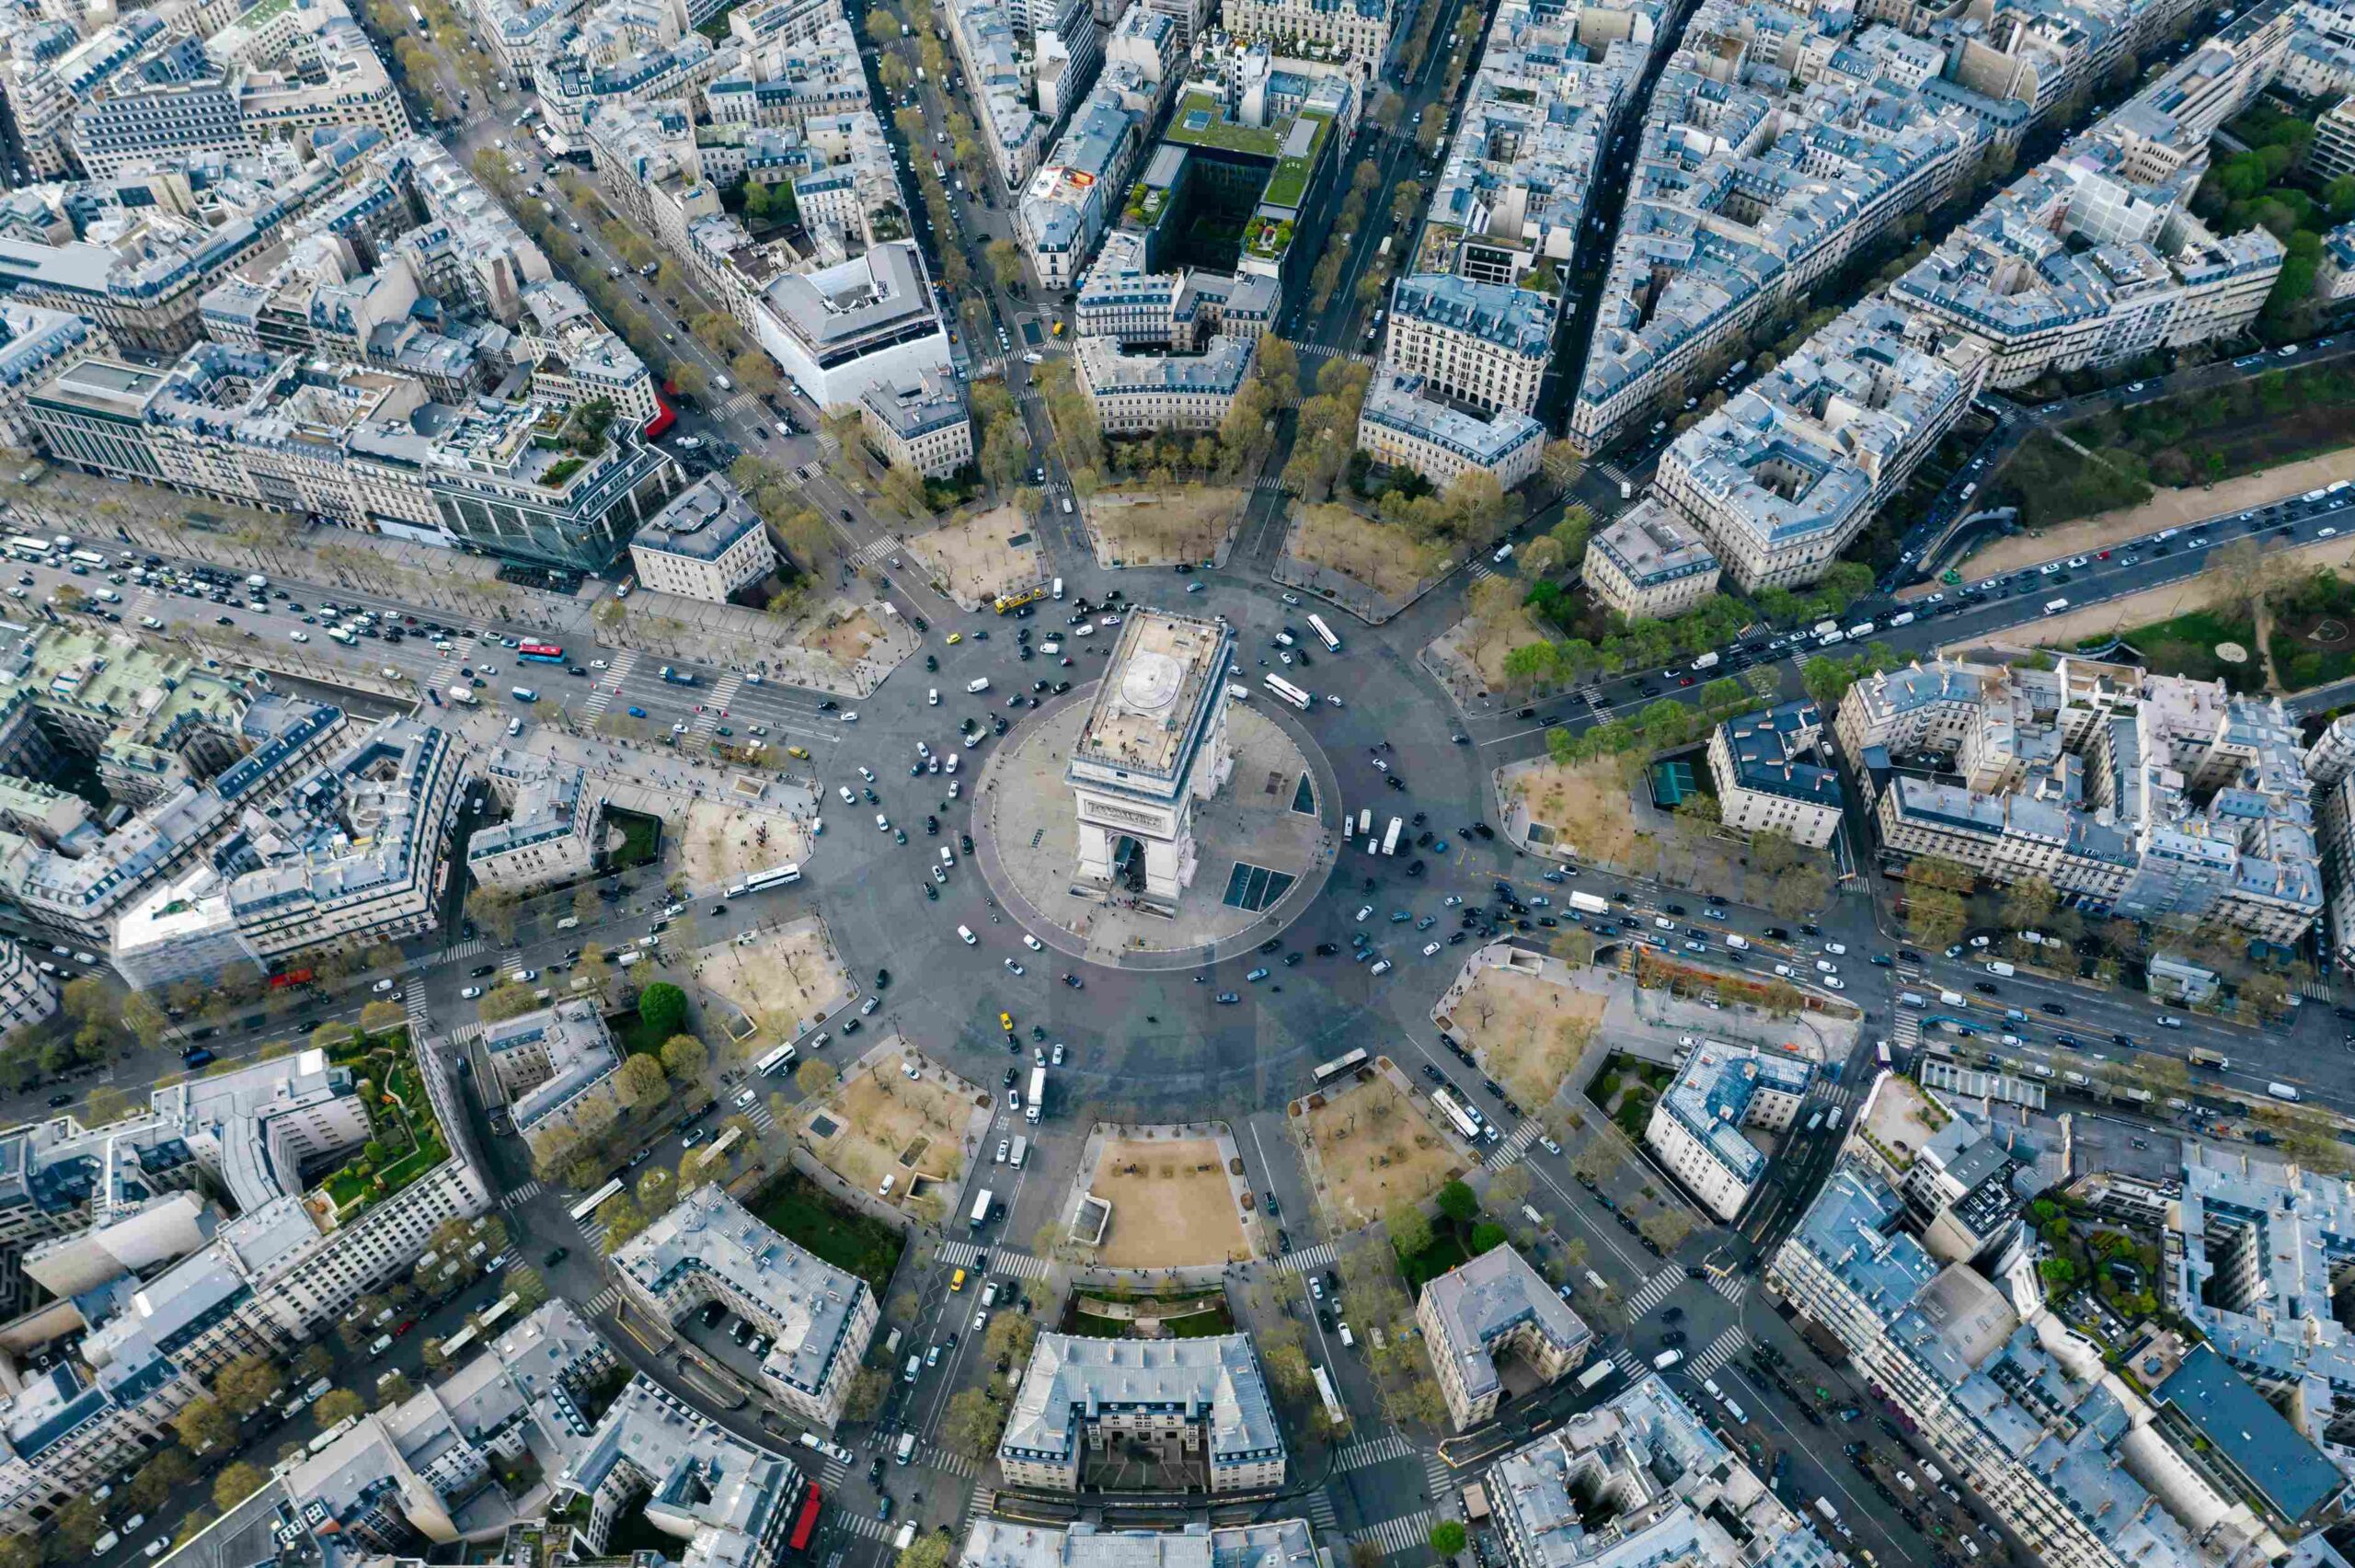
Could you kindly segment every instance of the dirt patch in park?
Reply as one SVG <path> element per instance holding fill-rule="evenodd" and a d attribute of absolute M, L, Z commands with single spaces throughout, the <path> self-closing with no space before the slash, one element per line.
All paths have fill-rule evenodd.
<path fill-rule="evenodd" d="M 1395 1202 L 1419 1202 L 1448 1180 L 1463 1163 L 1454 1147 L 1437 1131 L 1418 1103 L 1383 1073 L 1375 1073 L 1307 1108 L 1307 1133 L 1315 1157 L 1317 1189 L 1330 1224 L 1337 1230 L 1356 1230 L 1375 1220 Z"/>
<path fill-rule="evenodd" d="M 1407 595 L 1442 562 L 1442 553 L 1418 541 L 1407 528 L 1373 519 L 1335 503 L 1300 504 L 1284 554 L 1292 560 L 1345 577 L 1382 600 L 1398 600 Z"/>
<path fill-rule="evenodd" d="M 1516 647 L 1545 640 L 1545 635 L 1523 606 L 1513 605 L 1507 613 L 1493 618 L 1493 624 L 1483 624 L 1467 615 L 1435 640 L 1434 651 L 1460 674 L 1474 678 L 1480 692 L 1505 691 L 1509 684 L 1503 666 L 1508 656 Z"/>
<path fill-rule="evenodd" d="M 747 1047 L 794 1038 L 802 1029 L 851 998 L 855 988 L 821 920 L 811 917 L 776 928 L 758 931 L 750 943 L 728 942 L 701 950 L 696 956 L 698 979 L 704 986 L 741 1011 L 757 1027 Z"/>
<path fill-rule="evenodd" d="M 1651 861 L 1648 837 L 1638 832 L 1628 789 L 1618 759 L 1603 758 L 1567 766 L 1544 759 L 1502 769 L 1499 778 L 1499 793 L 1509 808 L 1518 801 L 1527 821 L 1549 830 L 1545 841 L 1554 847 L 1569 849 L 1579 859 L 1623 867 Z"/>
<path fill-rule="evenodd" d="M 1602 1022 L 1606 998 L 1512 968 L 1484 965 L 1462 997 L 1449 1008 L 1456 1032 L 1471 1046 L 1488 1074 L 1504 1083 L 1521 1103 L 1539 1109 L 1548 1104 Z"/>
<path fill-rule="evenodd" d="M 794 639 L 799 647 L 847 665 L 858 662 L 885 639 L 886 631 L 871 612 L 863 608 L 838 618 L 833 617 L 800 629 Z"/>
<path fill-rule="evenodd" d="M 898 1058 L 887 1055 L 872 1070 L 860 1070 L 839 1085 L 824 1101 L 803 1106 L 803 1132 L 819 1159 L 844 1179 L 873 1194 L 886 1174 L 897 1173 L 893 1196 L 904 1199 L 913 1176 L 945 1182 L 956 1179 L 963 1171 L 962 1138 L 973 1107 L 966 1091 L 928 1070 L 913 1082 L 901 1073 Z M 810 1128 L 820 1123 L 832 1127 L 832 1135 L 821 1139 Z"/>
<path fill-rule="evenodd" d="M 724 887 L 757 871 L 808 859 L 812 844 L 806 827 L 786 813 L 753 811 L 708 800 L 697 800 L 690 804 L 684 824 L 676 830 L 682 861 L 681 871 L 691 886 L 701 888 Z"/>
<path fill-rule="evenodd" d="M 1199 1266 L 1248 1259 L 1250 1253 L 1227 1175 L 1221 1166 L 1218 1145 L 1212 1139 L 1109 1141 L 1105 1144 L 1088 1190 L 1111 1207 L 1106 1236 L 1093 1261 L 1099 1266 L 1138 1268 Z"/>
<path fill-rule="evenodd" d="M 1236 486 L 1188 485 L 1166 490 L 1114 490 L 1099 492 L 1085 500 L 1083 509 L 1100 559 L 1108 566 L 1131 567 L 1166 566 L 1183 562 L 1199 564 L 1217 560 L 1238 522 L 1249 493 Z"/>
<path fill-rule="evenodd" d="M 907 542 L 907 547 L 930 565 L 933 578 L 952 597 L 970 608 L 1014 589 L 1040 582 L 1044 570 L 1030 521 L 1016 508 L 1006 504 L 948 523 Z M 1027 539 L 1021 545 L 1009 543 L 1016 538 Z"/>

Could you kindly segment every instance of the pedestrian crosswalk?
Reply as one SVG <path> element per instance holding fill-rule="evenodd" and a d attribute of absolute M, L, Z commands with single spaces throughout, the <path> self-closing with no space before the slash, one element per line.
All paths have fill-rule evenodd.
<path fill-rule="evenodd" d="M 592 1247 L 600 1246 L 607 1228 L 606 1223 L 592 1213 L 589 1219 L 575 1221 L 586 1242 Z"/>
<path fill-rule="evenodd" d="M 1443 1499 L 1455 1486 L 1452 1470 L 1436 1451 L 1427 1451 L 1422 1456 L 1428 1493 L 1434 1499 Z"/>
<path fill-rule="evenodd" d="M 895 1533 L 894 1528 L 886 1521 L 876 1517 L 870 1513 L 851 1511 L 847 1508 L 837 1510 L 833 1516 L 835 1522 L 844 1525 L 856 1535 L 867 1539 L 881 1541 L 888 1539 Z"/>
<path fill-rule="evenodd" d="M 1628 1346 L 1622 1345 L 1611 1350 L 1608 1357 L 1626 1379 L 1633 1380 L 1643 1377 L 1648 1369 L 1646 1363 Z"/>
<path fill-rule="evenodd" d="M 1371 354 L 1360 351 L 1344 351 L 1327 345 L 1310 343 L 1294 344 L 1298 355 L 1321 359 L 1340 358 L 1360 364 L 1371 366 L 1374 361 Z"/>
<path fill-rule="evenodd" d="M 1323 1487 L 1317 1487 L 1308 1493 L 1303 1500 L 1307 1516 L 1312 1525 L 1318 1533 L 1329 1536 L 1338 1532 L 1338 1520 L 1328 1494 Z"/>
<path fill-rule="evenodd" d="M 742 1113 L 757 1136 L 765 1137 L 775 1129 L 775 1120 L 767 1102 L 762 1099 L 758 1099 Z"/>
<path fill-rule="evenodd" d="M 1395 1432 L 1385 1432 L 1350 1444 L 1335 1453 L 1332 1469 L 1344 1472 L 1373 1464 L 1408 1458 L 1414 1451 L 1411 1446 Z"/>
<path fill-rule="evenodd" d="M 1746 1298 L 1751 1282 L 1748 1276 L 1729 1271 L 1712 1273 L 1708 1281 L 1711 1289 L 1729 1302 L 1738 1305 Z"/>
<path fill-rule="evenodd" d="M 1414 1513 L 1382 1521 L 1358 1533 L 1361 1537 L 1370 1536 L 1379 1541 L 1386 1551 L 1398 1552 L 1427 1547 L 1429 1532 L 1436 1519 L 1430 1509 L 1420 1509 Z"/>
<path fill-rule="evenodd" d="M 587 1304 L 587 1310 L 591 1316 L 600 1315 L 614 1309 L 619 1302 L 619 1293 L 616 1287 L 608 1285 L 591 1298 Z"/>
<path fill-rule="evenodd" d="M 1918 1015 L 1911 1011 L 1901 1007 L 1896 1013 L 1891 1025 L 1891 1043 L 1893 1047 L 1910 1049 L 1917 1047 L 1920 1040 L 1920 1026 Z"/>
<path fill-rule="evenodd" d="M 1737 1323 L 1725 1330 L 1711 1344 L 1690 1361 L 1688 1369 L 1695 1378 L 1707 1378 L 1743 1351 L 1749 1343 L 1748 1332 L 1741 1326 Z"/>
<path fill-rule="evenodd" d="M 613 658 L 608 669 L 600 672 L 589 696 L 583 704 L 583 712 L 592 720 L 601 715 L 612 703 L 626 678 L 634 667 L 638 656 L 635 649 L 625 649 Z"/>
<path fill-rule="evenodd" d="M 516 1208 L 528 1202 L 545 1190 L 545 1185 L 537 1180 L 530 1180 L 505 1194 L 500 1200 L 500 1207 L 510 1209 Z"/>
<path fill-rule="evenodd" d="M 1476 582 L 1497 575 L 1488 560 L 1476 558 L 1471 567 L 1469 575 L 1472 580 Z"/>
<path fill-rule="evenodd" d="M 1684 1278 L 1682 1266 L 1671 1266 L 1657 1271 L 1628 1302 L 1628 1314 L 1631 1322 L 1646 1315 L 1660 1304 Z"/>
<path fill-rule="evenodd" d="M 1491 1168 L 1501 1168 L 1517 1161 L 1544 1133 L 1543 1124 L 1535 1118 L 1528 1118 L 1521 1122 L 1514 1131 L 1485 1157 L 1484 1163 Z"/>
<path fill-rule="evenodd" d="M 750 392 L 741 392 L 718 406 L 718 411 L 722 417 L 741 416 L 758 418 L 763 418 L 764 412 L 756 398 Z"/>
<path fill-rule="evenodd" d="M 857 549 L 852 557 L 854 567 L 883 566 L 900 554 L 902 547 L 901 540 L 893 536 L 887 534 Z"/>
<path fill-rule="evenodd" d="M 1632 486 L 1632 480 L 1626 473 L 1612 463 L 1604 462 L 1595 464 L 1595 471 L 1606 481 L 1614 486 L 1625 485 Z"/>
<path fill-rule="evenodd" d="M 1281 1271 L 1299 1275 L 1331 1266 L 1336 1262 L 1338 1254 L 1336 1242 L 1327 1242 L 1281 1256 L 1277 1265 Z"/>
<path fill-rule="evenodd" d="M 731 671 L 718 678 L 714 686 L 710 702 L 699 704 L 700 710 L 694 717 L 691 728 L 699 735 L 710 736 L 715 732 L 743 683 L 741 674 Z"/>
<path fill-rule="evenodd" d="M 485 951 L 488 945 L 487 942 L 480 937 L 462 938 L 448 944 L 442 951 L 442 956 L 445 961 L 472 956 Z"/>
<path fill-rule="evenodd" d="M 1284 493 L 1286 488 L 1280 476 L 1271 475 L 1262 475 L 1254 479 L 1252 488 L 1264 493 Z"/>
<path fill-rule="evenodd" d="M 943 1242 L 938 1251 L 939 1261 L 949 1267 L 971 1267 L 984 1254 L 989 1258 L 989 1272 L 1042 1282 L 1049 1276 L 1046 1260 L 1008 1249 L 1002 1249 L 985 1253 L 982 1249 L 966 1242 Z"/>
<path fill-rule="evenodd" d="M 421 975 L 412 975 L 408 981 L 404 992 L 405 1008 L 412 1037 L 422 1036 L 430 1028 L 430 1017 L 425 983 Z"/>
<path fill-rule="evenodd" d="M 918 1460 L 928 1467 L 970 1479 L 977 1472 L 974 1463 L 963 1456 L 936 1445 L 929 1445 L 919 1451 Z"/>

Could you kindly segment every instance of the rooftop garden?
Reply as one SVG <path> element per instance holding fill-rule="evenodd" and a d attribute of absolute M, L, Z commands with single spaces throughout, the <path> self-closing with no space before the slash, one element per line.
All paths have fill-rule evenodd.
<path fill-rule="evenodd" d="M 546 487 L 559 488 L 586 464 L 587 459 L 578 456 L 569 456 L 554 463 L 543 473 L 540 482 Z"/>
<path fill-rule="evenodd" d="M 373 1136 L 352 1159 L 320 1183 L 317 1189 L 331 1206 L 335 1225 L 350 1224 L 373 1205 L 393 1196 L 449 1157 L 448 1146 L 428 1099 L 405 1028 L 380 1036 L 355 1036 L 348 1045 L 329 1049 L 330 1063 L 350 1069 L 372 1121 Z"/>
<path fill-rule="evenodd" d="M 1308 184 L 1331 132 L 1330 118 L 1321 113 L 1304 113 L 1303 118 L 1317 128 L 1307 151 L 1304 155 L 1285 157 L 1280 161 L 1263 194 L 1263 204 L 1297 211 L 1306 199 Z"/>
<path fill-rule="evenodd" d="M 1281 258 L 1288 251 L 1294 230 L 1292 220 L 1259 217 L 1254 219 L 1245 237 L 1244 247 L 1247 253 L 1270 259 Z"/>
<path fill-rule="evenodd" d="M 1203 90 L 1188 93 L 1179 102 L 1164 139 L 1169 142 L 1219 149 L 1272 159 L 1279 155 L 1281 143 L 1279 132 L 1272 129 L 1243 126 L 1234 122 L 1216 96 Z"/>
<path fill-rule="evenodd" d="M 1123 217 L 1131 223 L 1148 227 L 1156 221 L 1166 208 L 1169 193 L 1166 188 L 1148 185 L 1140 179 L 1131 189 L 1123 209 Z"/>

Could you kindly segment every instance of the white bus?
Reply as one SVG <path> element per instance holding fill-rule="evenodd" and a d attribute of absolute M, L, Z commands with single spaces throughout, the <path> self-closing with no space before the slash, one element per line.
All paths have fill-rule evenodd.
<path fill-rule="evenodd" d="M 615 1177 L 580 1202 L 572 1206 L 569 1212 L 576 1223 L 585 1223 L 604 1202 L 625 1191 L 621 1178 Z"/>
<path fill-rule="evenodd" d="M 1607 1356 L 1599 1356 L 1579 1375 L 1578 1383 L 1581 1389 L 1591 1391 L 1608 1379 L 1616 1368 L 1614 1363 Z"/>
<path fill-rule="evenodd" d="M 6 547 L 10 555 L 24 559 L 38 559 L 50 554 L 52 547 L 49 540 L 31 536 L 11 536 L 6 540 Z"/>
<path fill-rule="evenodd" d="M 1320 1365 L 1312 1365 L 1312 1371 L 1315 1382 L 1330 1425 L 1337 1430 L 1344 1429 L 1350 1425 L 1347 1411 L 1338 1400 L 1326 1369 Z"/>
<path fill-rule="evenodd" d="M 1477 1142 L 1480 1136 L 1479 1123 L 1444 1089 L 1432 1091 L 1431 1098 L 1451 1125 L 1468 1141 Z"/>
<path fill-rule="evenodd" d="M 1403 818 L 1395 816 L 1390 818 L 1384 834 L 1381 853 L 1386 856 L 1395 856 L 1404 826 Z"/>
<path fill-rule="evenodd" d="M 1310 625 L 1330 653 L 1338 653 L 1341 648 L 1341 643 L 1318 613 L 1311 613 L 1307 618 Z"/>
<path fill-rule="evenodd" d="M 772 1075 L 783 1070 L 794 1060 L 797 1053 L 794 1045 L 787 1043 L 770 1051 L 758 1059 L 754 1068 L 758 1074 L 764 1076 Z"/>
<path fill-rule="evenodd" d="M 1264 682 L 1269 692 L 1296 709 L 1306 712 L 1312 704 L 1312 699 L 1307 692 L 1270 672 L 1264 679 Z"/>
<path fill-rule="evenodd" d="M 98 552 L 84 549 L 77 549 L 70 553 L 68 558 L 72 562 L 94 569 L 103 569 L 109 564 L 106 556 Z"/>
<path fill-rule="evenodd" d="M 495 1303 L 479 1313 L 475 1320 L 475 1326 L 486 1333 L 505 1316 L 520 1304 L 520 1295 L 511 1291 Z"/>
<path fill-rule="evenodd" d="M 798 864 L 788 863 L 753 874 L 746 878 L 744 885 L 749 890 L 757 892 L 770 887 L 789 884 L 799 880 L 801 875 Z"/>

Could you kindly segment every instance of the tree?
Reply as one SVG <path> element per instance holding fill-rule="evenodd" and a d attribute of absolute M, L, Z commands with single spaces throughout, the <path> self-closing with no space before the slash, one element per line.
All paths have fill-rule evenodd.
<path fill-rule="evenodd" d="M 1400 182 L 1394 189 L 1391 200 L 1391 212 L 1394 221 L 1401 226 L 1410 224 L 1419 210 L 1425 195 L 1424 188 L 1418 181 L 1407 179 Z"/>
<path fill-rule="evenodd" d="M 84 1559 L 90 1555 L 92 1546 L 106 1528 L 105 1522 L 97 1504 L 87 1496 L 78 1495 L 69 1499 L 52 1518 L 48 1531 L 52 1546 L 60 1549 L 61 1558 Z"/>
<path fill-rule="evenodd" d="M 1393 1204 L 1384 1214 L 1384 1223 L 1393 1247 L 1402 1258 L 1416 1255 L 1429 1246 L 1432 1239 L 1432 1229 L 1429 1219 L 1416 1204 L 1402 1201 Z"/>
<path fill-rule="evenodd" d="M 324 1345 L 315 1343 L 304 1346 L 296 1357 L 293 1365 L 293 1375 L 297 1380 L 308 1383 L 331 1374 L 334 1369 L 334 1357 Z"/>
<path fill-rule="evenodd" d="M 839 1081 L 839 1074 L 830 1064 L 814 1059 L 807 1059 L 798 1064 L 795 1071 L 795 1082 L 807 1099 L 820 1099 L 831 1093 Z"/>
<path fill-rule="evenodd" d="M 213 1395 L 231 1411 L 241 1416 L 250 1413 L 267 1402 L 283 1385 L 282 1374 L 268 1356 L 253 1353 L 226 1364 L 215 1377 L 213 1383 Z"/>
<path fill-rule="evenodd" d="M 200 1396 L 172 1416 L 170 1423 L 179 1438 L 191 1451 L 200 1455 L 210 1448 L 234 1441 L 238 1428 L 236 1417 L 215 1398 Z"/>
<path fill-rule="evenodd" d="M 164 1041 L 169 1027 L 169 1020 L 163 1009 L 144 991 L 134 991 L 125 999 L 121 1011 L 121 1023 L 132 1033 L 143 1048 L 153 1048 Z"/>
<path fill-rule="evenodd" d="M 2060 896 L 2051 882 L 2040 876 L 2030 876 L 2014 882 L 2005 890 L 2002 918 L 2006 926 L 2016 932 L 2039 928 L 2059 906 Z"/>
<path fill-rule="evenodd" d="M 1648 1238 L 1665 1253 L 1671 1252 L 1691 1235 L 1693 1226 L 1682 1210 L 1664 1209 L 1647 1218 L 1638 1223 L 1639 1233 Z"/>
<path fill-rule="evenodd" d="M 367 1002 L 361 1013 L 360 1024 L 362 1032 L 371 1036 L 386 1035 L 406 1025 L 408 1019 L 406 1008 L 400 1003 L 382 1000 Z"/>
<path fill-rule="evenodd" d="M 1908 931 L 1916 942 L 1924 946 L 1943 947 L 1954 942 L 1968 926 L 1968 913 L 1960 897 L 1944 888 L 1916 887 L 1908 891 L 1906 919 Z"/>
<path fill-rule="evenodd" d="M 673 1081 L 683 1083 L 701 1079 L 709 1069 L 709 1052 L 701 1041 L 692 1035 L 677 1034 L 667 1038 L 661 1048 L 660 1057 L 662 1067 Z"/>
<path fill-rule="evenodd" d="M 956 1453 L 977 1463 L 985 1461 L 994 1451 L 1005 1424 L 1005 1412 L 981 1389 L 967 1389 L 952 1396 L 944 1412 L 940 1431 L 944 1445 Z"/>
<path fill-rule="evenodd" d="M 669 982 L 658 981 L 646 987 L 639 996 L 638 1009 L 641 1024 L 649 1034 L 665 1038 L 684 1031 L 687 1015 L 687 1000 L 681 988 Z"/>
<path fill-rule="evenodd" d="M 622 1247 L 646 1228 L 648 1219 L 628 1196 L 618 1194 L 603 1202 L 595 1212 L 595 1217 L 605 1228 L 600 1242 L 601 1251 L 609 1255 Z"/>
<path fill-rule="evenodd" d="M 678 1179 L 674 1172 L 661 1164 L 650 1164 L 638 1177 L 635 1191 L 638 1200 L 642 1208 L 650 1214 L 657 1214 L 667 1208 L 678 1191 Z"/>
<path fill-rule="evenodd" d="M 402 1372 L 396 1370 L 377 1385 L 378 1411 L 386 1410 L 397 1405 L 413 1396 L 415 1389 L 408 1378 Z"/>
<path fill-rule="evenodd" d="M 229 1464 L 215 1478 L 212 1494 L 215 1505 L 224 1513 L 261 1488 L 267 1478 L 261 1471 L 252 1463 L 241 1460 Z"/>
<path fill-rule="evenodd" d="M 41 1568 L 41 1544 L 36 1537 L 23 1533 L 13 1533 L 0 1538 L 0 1568 Z"/>
<path fill-rule="evenodd" d="M 1378 1540 L 1371 1538 L 1363 1538 L 1351 1542 L 1349 1556 L 1350 1568 L 1382 1568 L 1386 1560 L 1386 1554 Z"/>
<path fill-rule="evenodd" d="M 1526 1201 L 1532 1187 L 1532 1176 L 1525 1164 L 1515 1163 L 1499 1170 L 1489 1182 L 1488 1196 L 1491 1203 L 1505 1208 L 1514 1207 Z"/>
<path fill-rule="evenodd" d="M 1023 273 L 1021 253 L 1010 240 L 994 239 L 984 246 L 984 260 L 996 284 L 1003 289 L 1010 289 L 1022 280 Z"/>
<path fill-rule="evenodd" d="M 1479 1211 L 1479 1203 L 1476 1196 L 1469 1186 L 1460 1180 L 1453 1180 L 1442 1186 L 1437 1196 L 1438 1206 L 1447 1218 L 1457 1224 L 1467 1222 Z"/>
<path fill-rule="evenodd" d="M 1461 1522 L 1451 1519 L 1443 1519 L 1433 1524 L 1428 1532 L 1427 1540 L 1431 1549 L 1442 1557 L 1451 1557 L 1464 1550 L 1467 1542 L 1466 1529 Z"/>
<path fill-rule="evenodd" d="M 629 1057 L 623 1064 L 618 1076 L 619 1093 L 625 1103 L 633 1107 L 641 1107 L 658 1101 L 666 1091 L 667 1083 L 661 1062 L 652 1055 L 639 1054 Z"/>
<path fill-rule="evenodd" d="M 175 1445 L 157 1449 L 139 1469 L 124 1490 L 125 1505 L 140 1512 L 151 1512 L 169 1499 L 174 1490 L 193 1478 L 197 1469 L 184 1449 Z"/>
<path fill-rule="evenodd" d="M 855 1374 L 846 1391 L 843 1413 L 844 1418 L 853 1422 L 867 1422 L 879 1415 L 890 1391 L 891 1384 L 889 1372 L 880 1368 L 864 1368 Z"/>
<path fill-rule="evenodd" d="M 465 913 L 480 928 L 492 933 L 503 944 L 511 944 L 514 940 L 520 901 L 514 894 L 497 887 L 477 887 L 465 899 Z"/>
<path fill-rule="evenodd" d="M 917 1535 L 913 1541 L 898 1554 L 894 1568 L 947 1568 L 950 1556 L 951 1538 L 937 1531 L 925 1531 Z"/>

